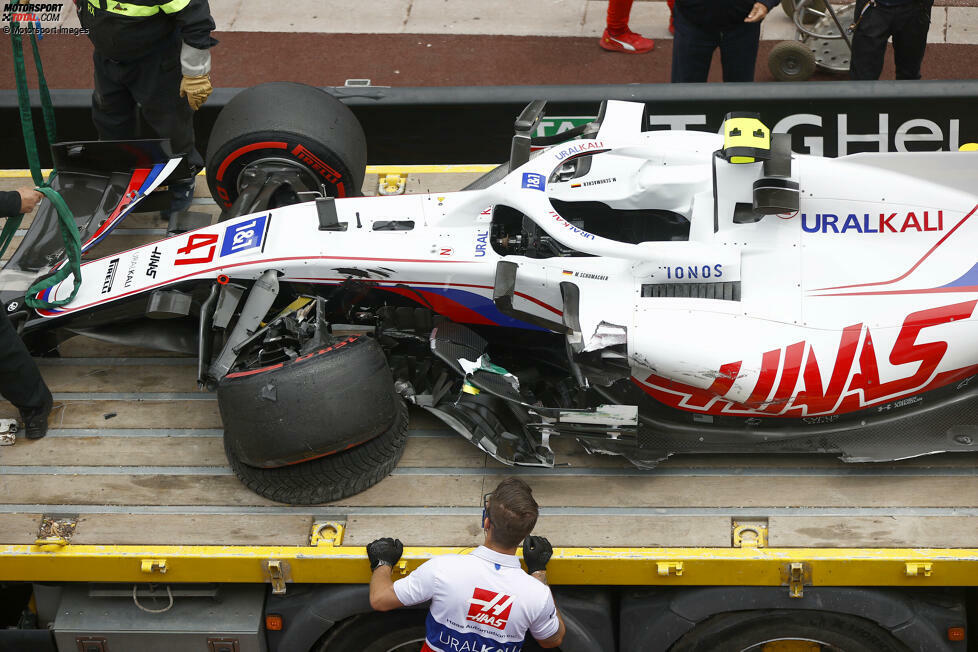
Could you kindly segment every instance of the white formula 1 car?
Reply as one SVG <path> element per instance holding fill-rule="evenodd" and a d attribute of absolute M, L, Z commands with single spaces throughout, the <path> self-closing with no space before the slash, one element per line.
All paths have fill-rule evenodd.
<path fill-rule="evenodd" d="M 544 105 L 532 103 L 517 122 L 512 160 L 461 192 L 383 197 L 351 197 L 363 182 L 363 134 L 349 110 L 322 91 L 293 84 L 267 84 L 243 92 L 226 107 L 212 133 L 207 166 L 211 191 L 225 209 L 221 222 L 83 264 L 81 289 L 70 304 L 27 311 L 16 298 L 7 311 L 21 314 L 24 335 L 76 333 L 196 353 L 200 383 L 217 388 L 228 456 L 240 479 L 274 501 L 308 503 L 335 500 L 383 479 L 399 458 L 407 425 L 406 401 L 434 414 L 484 451 L 505 464 L 552 466 L 552 438 L 573 437 L 590 452 L 621 454 L 643 469 L 681 452 L 831 452 L 848 461 L 892 460 L 936 452 L 975 450 L 978 436 L 978 326 L 973 315 L 978 297 L 978 216 L 978 153 L 863 154 L 832 159 L 791 154 L 789 135 L 771 134 L 755 116 L 731 114 L 721 135 L 687 131 L 648 131 L 644 104 L 605 102 L 598 120 L 553 142 L 529 138 Z M 150 188 L 142 172 L 116 170 L 91 223 L 83 227 L 85 242 Z M 71 292 L 70 278 L 37 298 L 60 299 Z M 168 166 L 163 149 L 132 165 Z M 30 237 L 12 261 L 23 275 Z M 59 168 L 71 172 L 70 146 Z"/>

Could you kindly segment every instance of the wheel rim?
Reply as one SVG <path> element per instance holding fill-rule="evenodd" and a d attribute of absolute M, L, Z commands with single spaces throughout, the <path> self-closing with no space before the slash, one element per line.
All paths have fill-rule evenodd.
<path fill-rule="evenodd" d="M 425 640 L 424 636 L 420 638 L 400 643 L 383 651 L 384 652 L 421 652 Z"/>
<path fill-rule="evenodd" d="M 782 73 L 788 76 L 797 76 L 800 72 L 802 68 L 799 57 L 795 55 L 790 55 L 783 58 L 780 64 L 780 69 Z"/>
<path fill-rule="evenodd" d="M 306 186 L 304 190 L 309 191 L 317 191 L 321 192 L 325 195 L 325 187 L 319 182 L 318 178 L 312 169 L 294 160 L 274 157 L 263 157 L 250 162 L 241 169 L 235 182 L 235 186 L 239 194 L 241 191 L 241 183 L 247 171 L 252 170 L 260 170 L 269 167 L 288 167 L 298 171 L 302 182 Z"/>
<path fill-rule="evenodd" d="M 757 643 L 741 651 L 742 652 L 845 652 L 833 645 L 817 639 L 798 637 L 790 637 L 780 638 L 781 637 Z"/>

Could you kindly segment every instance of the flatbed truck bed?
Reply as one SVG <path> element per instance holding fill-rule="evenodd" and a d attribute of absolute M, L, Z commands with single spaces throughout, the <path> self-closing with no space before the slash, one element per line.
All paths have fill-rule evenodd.
<path fill-rule="evenodd" d="M 60 356 L 37 359 L 56 400 L 47 438 L 0 448 L 0 580 L 32 582 L 265 583 L 279 594 L 295 583 L 365 583 L 369 576 L 363 545 L 380 536 L 397 536 L 407 545 L 402 574 L 431 556 L 470 548 L 481 543 L 481 497 L 505 476 L 516 475 L 529 482 L 542 509 L 536 532 L 547 535 L 557 550 L 549 572 L 552 585 L 653 586 L 765 586 L 802 595 L 808 586 L 978 587 L 978 453 L 937 455 L 892 463 L 847 464 L 828 456 L 681 455 L 648 472 L 635 469 L 622 458 L 586 454 L 574 441 L 554 440 L 557 469 L 506 468 L 421 410 L 412 410 L 407 448 L 393 475 L 359 495 L 325 505 L 304 507 L 276 504 L 253 493 L 238 481 L 225 460 L 216 394 L 196 388 L 196 359 L 109 344 L 77 336 L 60 345 Z M 486 166 L 399 167 L 369 168 L 364 191 L 376 191 L 379 176 L 408 174 L 408 190 L 454 190 L 474 179 Z M 94 254 L 99 256 L 166 236 L 164 223 L 154 214 L 138 214 L 119 227 Z M 218 214 L 200 178 L 194 210 Z M 0 188 L 9 189 L 30 181 L 5 172 Z M 0 401 L 0 418 L 15 417 L 14 407 Z"/>

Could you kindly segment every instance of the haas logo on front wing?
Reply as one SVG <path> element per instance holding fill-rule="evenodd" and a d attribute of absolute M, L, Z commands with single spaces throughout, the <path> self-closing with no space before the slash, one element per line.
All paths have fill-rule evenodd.
<path fill-rule="evenodd" d="M 513 598 L 507 595 L 479 588 L 474 588 L 473 595 L 469 602 L 469 607 L 466 619 L 478 623 L 502 630 L 506 627 L 513 603 Z"/>

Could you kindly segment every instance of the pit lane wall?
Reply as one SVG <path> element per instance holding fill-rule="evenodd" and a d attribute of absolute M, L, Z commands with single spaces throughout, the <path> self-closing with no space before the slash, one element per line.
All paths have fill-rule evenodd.
<path fill-rule="evenodd" d="M 870 151 L 915 151 L 956 150 L 961 144 L 978 141 L 978 80 L 952 81 L 808 82 L 796 83 L 583 85 L 561 86 L 415 87 L 330 87 L 326 89 L 351 106 L 367 133 L 370 164 L 500 162 L 508 159 L 514 119 L 530 100 L 548 99 L 547 116 L 595 116 L 603 99 L 642 101 L 648 105 L 649 129 L 683 128 L 716 132 L 728 111 L 756 111 L 773 130 L 791 133 L 795 152 L 834 156 Z M 84 140 L 97 138 L 90 116 L 91 90 L 52 90 L 61 139 Z M 219 111 L 241 88 L 217 89 L 196 117 L 198 148 L 205 152 L 209 133 Z M 23 168 L 27 166 L 20 130 L 7 128 L 0 136 L 0 168 Z M 7 125 L 18 124 L 16 92 L 0 90 L 0 120 Z M 39 108 L 34 109 L 39 142 L 44 142 Z M 550 120 L 543 129 L 558 130 L 562 122 Z M 35 107 L 40 107 L 37 95 L 32 93 Z"/>

